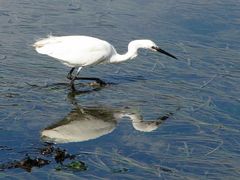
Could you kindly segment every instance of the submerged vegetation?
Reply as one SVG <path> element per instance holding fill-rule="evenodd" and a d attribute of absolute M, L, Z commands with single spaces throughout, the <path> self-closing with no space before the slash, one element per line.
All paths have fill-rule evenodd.
<path fill-rule="evenodd" d="M 56 163 L 62 165 L 60 166 L 65 166 L 65 165 L 62 163 L 67 159 L 73 160 L 75 157 L 74 155 L 70 155 L 70 154 L 66 152 L 66 150 L 54 147 L 53 144 L 46 143 L 44 147 L 39 149 L 39 155 L 38 153 L 37 157 L 30 157 L 27 153 L 24 158 L 20 160 L 15 160 L 11 162 L 3 163 L 5 164 L 0 164 L 0 169 L 3 170 L 9 169 L 20 168 L 25 170 L 29 172 L 31 172 L 32 168 L 36 167 L 40 168 L 51 163 L 52 160 L 50 159 L 54 158 Z M 66 166 L 70 169 L 75 169 L 76 166 L 72 161 L 71 164 L 67 165 Z M 84 164 L 83 162 L 82 167 Z"/>

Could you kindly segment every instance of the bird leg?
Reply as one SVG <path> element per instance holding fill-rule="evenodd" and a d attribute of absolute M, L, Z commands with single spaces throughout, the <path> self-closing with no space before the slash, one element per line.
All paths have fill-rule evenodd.
<path fill-rule="evenodd" d="M 70 85 L 73 92 L 77 91 L 76 90 L 74 84 L 74 82 L 75 78 L 71 80 Z"/>
<path fill-rule="evenodd" d="M 105 82 L 98 78 L 84 77 L 76 77 L 76 76 L 72 79 L 71 80 L 70 85 L 73 92 L 76 92 L 76 89 L 74 83 L 75 80 L 93 80 L 102 87 L 103 87 L 107 85 Z"/>
<path fill-rule="evenodd" d="M 88 77 L 75 77 L 73 81 L 76 80 L 92 80 L 96 81 L 96 84 L 97 82 L 100 86 L 104 86 L 107 84 L 105 82 L 98 78 Z"/>
<path fill-rule="evenodd" d="M 71 80 L 70 84 L 72 91 L 76 91 L 74 84 L 75 76 L 72 75 L 72 74 L 75 69 L 75 67 L 71 68 L 71 69 L 68 74 L 67 77 L 67 79 Z"/>
<path fill-rule="evenodd" d="M 98 78 L 86 77 L 77 77 L 79 73 L 82 68 L 83 67 L 79 67 L 75 76 L 72 75 L 72 74 L 75 69 L 75 67 L 73 67 L 70 71 L 67 76 L 68 79 L 71 80 L 70 84 L 72 91 L 76 91 L 74 84 L 74 81 L 77 80 L 92 80 L 97 81 L 95 82 L 101 86 L 105 86 L 106 84 L 105 82 Z"/>
<path fill-rule="evenodd" d="M 75 67 L 73 67 L 68 74 L 67 77 L 69 80 L 73 80 L 74 79 L 72 75 L 72 74 L 75 69 Z"/>

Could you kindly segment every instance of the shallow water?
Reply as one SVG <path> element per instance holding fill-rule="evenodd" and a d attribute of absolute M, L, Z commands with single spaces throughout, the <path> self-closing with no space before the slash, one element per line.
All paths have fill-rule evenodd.
<path fill-rule="evenodd" d="M 240 45 L 239 40 L 240 18 L 239 14 L 240 6 L 237 0 L 225 1 L 221 0 L 203 1 L 199 2 L 184 0 L 178 2 L 171 0 L 166 2 L 161 0 L 137 1 L 82 1 L 78 0 L 66 1 L 60 0 L 48 1 L 24 0 L 20 1 L 14 0 L 7 1 L 1 0 L 0 5 L 0 112 L 0 161 L 1 165 L 26 158 L 26 154 L 33 158 L 40 157 L 52 162 L 40 168 L 34 167 L 30 173 L 22 169 L 16 168 L 3 169 L 0 173 L 1 178 L 21 179 L 32 178 L 38 179 L 45 178 L 74 179 L 78 177 L 89 179 L 99 179 L 103 178 L 114 179 L 143 179 L 147 178 L 156 179 L 203 179 L 207 178 L 228 179 L 238 179 L 240 173 L 239 166 L 240 128 L 239 124 L 240 106 Z M 112 43 L 120 53 L 124 53 L 130 40 L 141 38 L 152 39 L 164 49 L 177 56 L 179 60 L 171 59 L 165 56 L 142 50 L 136 60 L 116 65 L 101 65 L 81 71 L 84 76 L 93 76 L 98 77 L 112 84 L 101 89 L 93 90 L 89 87 L 78 83 L 78 88 L 90 92 L 84 93 L 72 94 L 67 82 L 66 75 L 69 69 L 53 59 L 36 53 L 31 46 L 35 40 L 45 37 L 50 34 L 55 35 L 67 35 L 80 34 L 98 37 L 106 40 Z M 71 168 L 65 168 L 59 169 L 60 164 L 55 161 L 53 156 L 42 156 L 39 150 L 46 146 L 41 138 L 41 132 L 55 124 L 75 121 L 83 129 L 81 112 L 91 121 L 94 117 L 93 125 L 86 123 L 89 129 L 94 131 L 103 125 L 110 128 L 93 137 L 80 142 L 71 142 L 53 145 L 57 148 L 65 149 L 68 153 L 76 155 L 75 161 L 83 161 L 88 168 L 82 171 Z M 120 112 L 137 115 L 143 121 L 161 121 L 153 131 L 147 132 L 135 127 L 130 117 L 117 117 L 113 115 Z M 64 161 L 62 166 L 71 163 L 69 159 Z M 162 120 L 160 118 L 170 114 L 169 118 Z"/>

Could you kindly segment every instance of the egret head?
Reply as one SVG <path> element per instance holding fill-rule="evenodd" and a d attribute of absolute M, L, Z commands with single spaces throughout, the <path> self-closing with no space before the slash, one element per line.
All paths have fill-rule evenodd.
<path fill-rule="evenodd" d="M 140 48 L 149 49 L 153 51 L 159 52 L 175 59 L 178 59 L 175 56 L 165 51 L 159 47 L 152 41 L 147 39 L 142 39 L 144 40 L 137 40 L 130 42 L 128 48 L 129 50 L 133 50 L 135 53 L 135 54 L 134 58 L 137 54 L 137 49 Z"/>

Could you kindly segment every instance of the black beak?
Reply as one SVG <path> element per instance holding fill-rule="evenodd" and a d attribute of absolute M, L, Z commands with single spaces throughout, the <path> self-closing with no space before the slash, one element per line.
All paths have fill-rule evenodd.
<path fill-rule="evenodd" d="M 175 56 L 165 51 L 158 47 L 154 46 L 151 48 L 161 53 L 171 57 L 175 59 L 177 59 Z"/>

